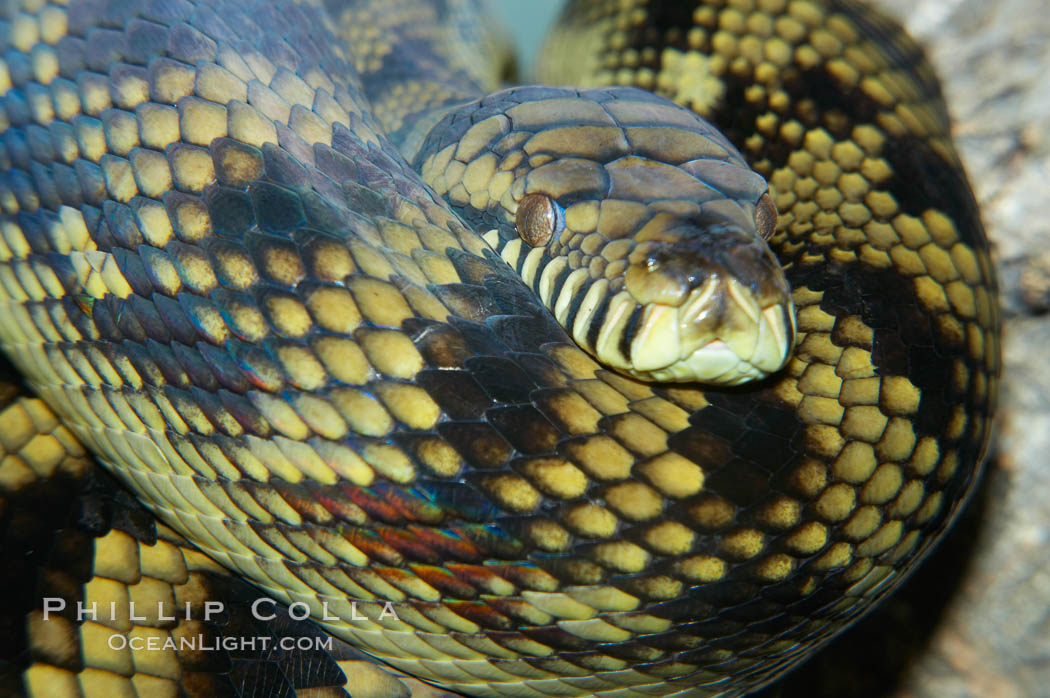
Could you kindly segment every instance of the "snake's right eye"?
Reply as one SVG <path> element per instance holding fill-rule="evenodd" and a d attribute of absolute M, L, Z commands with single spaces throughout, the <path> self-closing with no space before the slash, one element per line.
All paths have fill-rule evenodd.
<path fill-rule="evenodd" d="M 548 196 L 541 194 L 534 193 L 526 195 L 520 202 L 516 216 L 516 229 L 521 239 L 531 247 L 538 247 L 557 240 L 564 228 L 564 214 L 560 206 Z"/>
<path fill-rule="evenodd" d="M 759 199 L 755 209 L 755 220 L 757 232 L 765 240 L 769 240 L 776 228 L 778 217 L 778 213 L 775 205 L 769 193 L 767 192 Z"/>

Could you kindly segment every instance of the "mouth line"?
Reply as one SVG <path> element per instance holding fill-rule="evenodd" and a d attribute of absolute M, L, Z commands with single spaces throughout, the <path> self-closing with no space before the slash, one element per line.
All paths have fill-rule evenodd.
<path fill-rule="evenodd" d="M 710 279 L 692 291 L 682 304 L 651 303 L 641 304 L 628 291 L 620 291 L 611 298 L 596 332 L 584 332 L 578 324 L 573 337 L 605 365 L 644 380 L 667 382 L 698 381 L 715 384 L 734 384 L 762 378 L 782 368 L 790 355 L 794 344 L 793 310 L 789 301 L 761 306 L 745 286 L 734 279 L 724 280 Z"/>

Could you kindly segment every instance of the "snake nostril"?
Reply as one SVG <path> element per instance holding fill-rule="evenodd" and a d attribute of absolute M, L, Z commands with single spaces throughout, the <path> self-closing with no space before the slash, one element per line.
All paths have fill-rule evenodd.
<path fill-rule="evenodd" d="M 680 265 L 671 265 L 650 257 L 642 264 L 629 266 L 624 277 L 625 288 L 637 302 L 643 304 L 656 303 L 675 307 L 684 302 L 690 290 L 697 284 L 693 281 L 698 277 L 695 273 L 684 272 L 685 268 Z"/>

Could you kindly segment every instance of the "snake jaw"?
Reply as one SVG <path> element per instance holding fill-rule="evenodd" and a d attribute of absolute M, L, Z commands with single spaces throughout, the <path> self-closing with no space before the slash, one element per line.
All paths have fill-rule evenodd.
<path fill-rule="evenodd" d="M 687 305 L 680 312 L 682 358 L 677 363 L 663 370 L 677 376 L 693 376 L 685 380 L 698 380 L 709 384 L 733 385 L 764 378 L 781 369 L 790 357 L 795 342 L 794 307 L 789 297 L 786 302 L 759 309 L 754 296 L 742 293 L 743 288 L 735 279 L 730 279 L 722 290 L 713 292 L 712 296 L 720 293 L 727 301 L 720 306 L 723 310 L 721 327 L 712 332 L 705 331 L 705 326 L 712 323 L 706 316 L 711 305 L 696 304 L 697 310 Z"/>
<path fill-rule="evenodd" d="M 713 385 L 736 385 L 766 377 L 783 368 L 792 352 L 796 335 L 794 306 L 789 295 L 764 305 L 759 297 L 737 279 L 712 276 L 686 294 L 684 301 L 676 305 L 656 302 L 640 303 L 627 289 L 612 296 L 596 333 L 589 325 L 597 303 L 592 298 L 603 290 L 599 283 L 586 290 L 584 305 L 577 317 L 572 334 L 577 343 L 604 364 L 639 379 L 660 382 L 700 382 Z"/>
<path fill-rule="evenodd" d="M 625 326 L 621 345 L 628 350 L 612 351 L 610 341 L 596 345 L 597 358 L 636 377 L 653 381 L 698 381 L 711 384 L 733 385 L 766 377 L 784 366 L 794 346 L 794 312 L 789 286 L 778 263 L 761 239 L 721 220 L 708 220 L 669 227 L 658 242 L 640 243 L 624 276 L 624 291 L 638 307 L 635 322 Z"/>
<path fill-rule="evenodd" d="M 759 308 L 757 302 L 738 281 L 712 279 L 693 291 L 686 302 L 677 307 L 653 303 L 642 308 L 629 299 L 616 303 L 616 312 L 610 312 L 594 349 L 597 357 L 605 363 L 642 380 L 664 382 L 701 382 L 714 385 L 735 385 L 764 378 L 781 369 L 790 357 L 795 341 L 794 307 L 789 297 L 785 303 Z M 614 342 L 618 329 L 621 333 L 627 329 L 622 319 L 631 305 L 639 317 L 631 332 Z"/>

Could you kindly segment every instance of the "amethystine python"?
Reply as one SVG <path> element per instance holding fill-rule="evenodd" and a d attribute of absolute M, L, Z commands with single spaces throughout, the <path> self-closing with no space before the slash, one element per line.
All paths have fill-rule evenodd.
<path fill-rule="evenodd" d="M 38 399 L 8 397 L 0 428 L 5 558 L 26 557 L 7 571 L 21 582 L 23 688 L 35 695 L 164 690 L 207 695 L 208 654 L 113 650 L 112 634 L 181 637 L 202 626 L 191 611 L 221 590 L 202 581 L 235 572 L 281 602 L 305 604 L 324 629 L 401 670 L 469 696 L 734 696 L 779 676 L 893 588 L 945 529 L 970 487 L 987 442 L 1000 366 L 996 285 L 975 203 L 951 144 L 938 86 L 919 49 L 896 25 L 854 0 L 580 0 L 569 5 L 544 53 L 542 80 L 567 87 L 504 87 L 472 2 L 24 0 L 4 5 L 0 162 L 0 342 Z M 78 618 L 74 602 L 138 600 L 170 601 L 177 618 Z M 153 522 L 119 493 L 99 495 L 81 443 L 156 516 Z M 44 621 L 40 599 L 62 595 L 70 605 Z M 89 492 L 75 505 L 48 487 L 53 483 Z M 48 523 L 54 501 L 76 513 Z"/>

